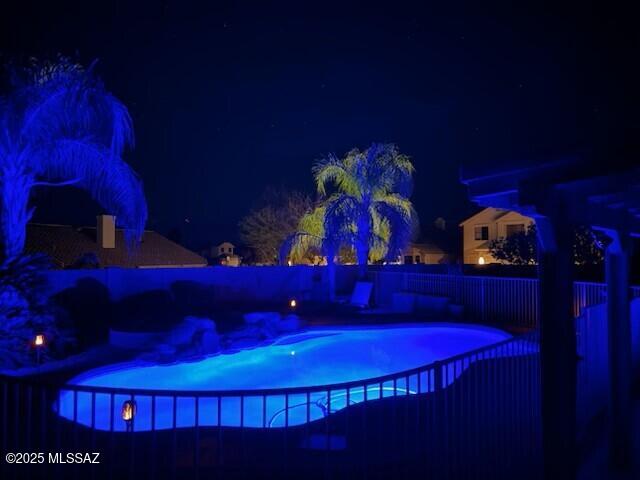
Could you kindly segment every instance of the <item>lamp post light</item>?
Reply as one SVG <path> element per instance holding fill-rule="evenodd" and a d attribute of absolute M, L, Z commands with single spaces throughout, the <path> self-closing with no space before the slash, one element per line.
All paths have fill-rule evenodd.
<path fill-rule="evenodd" d="M 136 414 L 137 406 L 135 400 L 127 400 L 123 402 L 121 412 L 122 419 L 125 421 L 126 427 L 126 432 L 133 431 L 133 421 Z"/>
<path fill-rule="evenodd" d="M 295 310 L 296 306 L 297 308 L 297 303 L 296 299 L 291 299 L 289 302 L 289 306 L 291 310 Z"/>
<path fill-rule="evenodd" d="M 45 339 L 44 334 L 36 334 L 36 335 L 33 342 L 34 347 L 36 351 L 36 361 L 38 366 L 40 365 L 41 361 L 41 351 L 45 346 Z"/>

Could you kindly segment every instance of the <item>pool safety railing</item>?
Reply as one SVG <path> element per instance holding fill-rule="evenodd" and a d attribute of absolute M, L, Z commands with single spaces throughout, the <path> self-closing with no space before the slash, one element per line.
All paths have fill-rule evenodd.
<path fill-rule="evenodd" d="M 471 321 L 503 327 L 508 326 L 532 329 L 538 326 L 538 279 L 473 276 L 379 271 L 370 271 L 367 276 L 374 284 L 374 299 L 377 305 L 384 306 L 391 305 L 394 293 L 406 292 L 445 297 L 449 298 L 452 302 L 463 306 L 466 319 Z M 575 317 L 579 317 L 585 308 L 602 303 L 606 300 L 606 285 L 601 283 L 583 282 L 574 282 L 573 295 L 573 309 Z M 640 287 L 634 285 L 631 289 L 631 297 L 636 298 L 640 297 Z"/>
<path fill-rule="evenodd" d="M 35 380 L 2 376 L 0 382 L 2 453 L 22 454 L 23 463 L 0 463 L 0 479 L 80 476 L 86 478 L 300 478 L 438 478 L 538 478 L 540 474 L 540 426 L 538 334 L 534 332 L 417 368 L 390 375 L 358 381 L 313 387 L 232 391 L 180 391 L 46 385 Z M 100 464 L 63 464 L 56 460 L 70 453 L 89 453 L 98 452 Z M 43 453 L 44 462 L 26 463 L 28 453 Z"/>

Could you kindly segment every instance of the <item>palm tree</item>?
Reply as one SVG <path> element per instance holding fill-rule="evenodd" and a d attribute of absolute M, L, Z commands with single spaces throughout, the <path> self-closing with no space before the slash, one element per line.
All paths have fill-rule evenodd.
<path fill-rule="evenodd" d="M 125 227 L 128 239 L 132 241 L 140 238 L 147 218 L 147 207 L 141 183 L 136 174 L 122 159 L 123 149 L 133 145 L 133 132 L 131 119 L 125 106 L 105 89 L 101 81 L 94 75 L 92 67 L 85 69 L 63 57 L 58 57 L 55 62 L 36 63 L 14 75 L 14 88 L 10 95 L 0 98 L 0 241 L 5 261 L 19 257 L 24 248 L 26 225 L 33 213 L 33 208 L 29 208 L 29 199 L 32 188 L 39 186 L 73 185 L 87 191 L 105 209 L 116 216 L 119 224 Z"/>
<path fill-rule="evenodd" d="M 395 260 L 406 246 L 417 225 L 417 215 L 409 199 L 412 189 L 412 176 L 414 168 L 409 157 L 400 153 L 394 144 L 373 144 L 366 151 L 352 150 L 342 160 L 332 155 L 318 162 L 313 169 L 318 192 L 323 200 L 325 210 L 324 219 L 324 230 L 328 232 L 351 232 L 350 240 L 355 250 L 361 278 L 365 276 L 368 262 L 382 259 Z M 333 187 L 332 193 L 327 194 L 329 186 Z"/>
<path fill-rule="evenodd" d="M 332 302 L 335 298 L 335 258 L 341 244 L 348 243 L 349 232 L 339 232 L 341 231 L 325 232 L 324 222 L 326 210 L 324 205 L 319 205 L 309 212 L 302 216 L 299 222 L 297 231 L 286 238 L 281 248 L 280 254 L 281 264 L 288 259 L 299 261 L 307 256 L 310 251 L 320 252 L 326 259 L 329 284 L 329 297 Z"/>

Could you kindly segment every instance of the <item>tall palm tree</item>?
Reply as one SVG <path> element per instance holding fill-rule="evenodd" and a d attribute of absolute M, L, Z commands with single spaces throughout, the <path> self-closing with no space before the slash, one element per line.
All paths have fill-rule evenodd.
<path fill-rule="evenodd" d="M 4 258 L 10 260 L 20 255 L 24 248 L 26 225 L 34 211 L 29 206 L 29 199 L 32 188 L 43 185 L 49 186 L 72 185 L 85 190 L 104 208 L 117 217 L 117 222 L 126 229 L 128 239 L 133 241 L 141 236 L 147 217 L 147 207 L 141 183 L 136 174 L 121 158 L 125 148 L 133 145 L 133 132 L 131 119 L 125 106 L 105 89 L 101 81 L 94 75 L 92 66 L 85 70 L 62 56 L 50 63 L 37 63 L 15 75 L 14 88 L 10 95 L 0 98 L 0 241 Z"/>
<path fill-rule="evenodd" d="M 370 260 L 386 259 L 395 260 L 406 246 L 417 225 L 417 215 L 409 199 L 412 189 L 412 178 L 414 167 L 409 157 L 400 153 L 394 144 L 374 144 L 364 151 L 352 150 L 342 160 L 332 155 L 318 162 L 313 169 L 318 192 L 325 201 L 324 228 L 326 232 L 350 231 L 352 245 L 355 249 L 361 278 L 366 275 L 366 266 Z"/>
<path fill-rule="evenodd" d="M 329 288 L 329 297 L 332 302 L 335 298 L 335 258 L 342 244 L 348 243 L 349 232 L 334 231 L 326 232 L 324 226 L 324 221 L 326 210 L 325 205 L 319 205 L 309 212 L 302 216 L 299 222 L 297 231 L 286 238 L 281 248 L 280 257 L 282 263 L 288 259 L 299 261 L 307 256 L 310 251 L 318 251 L 326 258 Z"/>

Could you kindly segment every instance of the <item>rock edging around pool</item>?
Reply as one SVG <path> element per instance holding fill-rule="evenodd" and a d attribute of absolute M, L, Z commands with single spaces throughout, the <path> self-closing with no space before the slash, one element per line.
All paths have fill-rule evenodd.
<path fill-rule="evenodd" d="M 168 332 L 127 332 L 110 330 L 109 343 L 120 348 L 144 351 L 136 358 L 140 360 L 164 363 L 170 363 L 179 360 L 191 359 L 218 353 L 230 353 L 262 345 L 283 334 L 299 331 L 303 324 L 297 315 L 291 314 L 284 316 L 277 312 L 253 312 L 244 315 L 244 326 L 226 334 L 218 334 L 215 321 L 209 318 L 187 317 Z"/>

